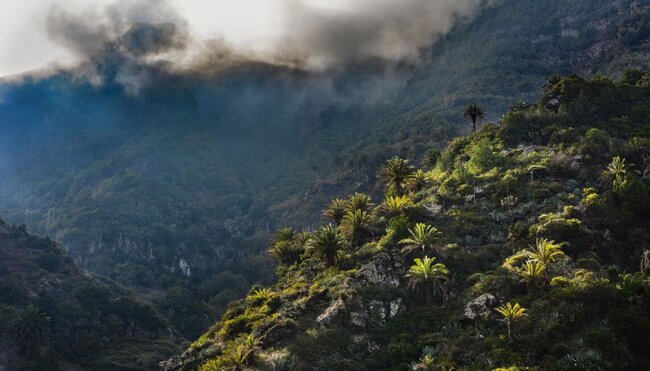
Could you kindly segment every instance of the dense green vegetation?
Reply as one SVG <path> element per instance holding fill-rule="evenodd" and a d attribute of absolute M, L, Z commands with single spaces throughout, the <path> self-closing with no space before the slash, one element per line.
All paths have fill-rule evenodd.
<path fill-rule="evenodd" d="M 61 246 L 46 238 L 42 238 L 27 232 L 25 226 L 9 225 L 0 220 L 0 352 L 2 356 L 2 366 L 10 370 L 45 370 L 72 369 L 117 370 L 152 369 L 162 360 L 179 351 L 182 338 L 169 324 L 167 320 L 149 304 L 136 299 L 133 293 L 113 283 L 96 279 L 78 268 L 65 253 Z"/>
<path fill-rule="evenodd" d="M 321 228 L 299 232 L 287 227 L 277 231 L 268 250 L 277 262 L 277 283 L 267 288 L 256 287 L 243 299 L 232 304 L 221 320 L 190 346 L 188 352 L 165 363 L 166 369 L 235 370 L 250 369 L 393 369 L 404 370 L 495 369 L 594 370 L 647 369 L 650 365 L 647 345 L 650 340 L 650 290 L 648 242 L 650 238 L 650 74 L 629 69 L 617 82 L 601 76 L 586 80 L 576 76 L 550 77 L 537 104 L 516 103 L 495 124 L 487 124 L 473 134 L 455 139 L 427 166 L 418 170 L 407 161 L 395 157 L 384 164 L 379 176 L 387 191 L 382 201 L 360 193 L 332 201 L 323 212 L 325 221 Z"/>
<path fill-rule="evenodd" d="M 606 74 L 617 79 L 625 66 L 648 67 L 648 4 L 633 0 L 495 0 L 474 18 L 462 22 L 424 53 L 416 65 L 385 66 L 376 61 L 349 66 L 325 76 L 268 65 L 245 65 L 215 76 L 160 76 L 160 81 L 133 98 L 111 83 L 99 87 L 65 70 L 50 77 L 29 77 L 19 82 L 0 82 L 0 215 L 63 243 L 70 257 L 82 267 L 126 285 L 157 308 L 187 339 L 195 339 L 222 314 L 228 302 L 245 295 L 254 284 L 269 284 L 274 279 L 270 261 L 263 249 L 271 231 L 286 224 L 299 231 L 319 224 L 321 209 L 330 199 L 357 192 L 367 194 L 376 201 L 385 198 L 377 184 L 377 170 L 394 155 L 410 159 L 410 166 L 423 167 L 407 178 L 415 194 L 430 187 L 430 171 L 436 163 L 446 164 L 445 172 L 452 171 L 454 157 L 441 151 L 450 139 L 471 130 L 471 123 L 460 114 L 468 104 L 481 103 L 487 119 L 494 121 L 515 101 L 536 102 L 543 80 L 551 73 Z M 328 211 L 341 226 L 337 239 L 354 239 L 355 244 L 382 234 L 375 224 L 376 216 L 391 219 L 421 202 L 406 193 L 400 178 L 381 205 L 381 213 L 373 207 L 347 215 L 341 200 Z M 481 144 L 462 151 L 473 159 L 438 190 L 437 201 L 445 208 L 457 202 L 457 188 L 469 177 L 479 183 L 485 167 L 503 166 L 501 156 L 492 156 L 493 137 L 481 137 Z M 302 252 L 287 242 L 276 247 L 284 263 L 298 260 Z M 60 260 L 54 253 L 41 257 L 44 269 L 56 270 Z M 516 211 L 521 195 L 504 195 L 503 206 Z M 548 176 L 543 164 L 531 164 L 530 177 Z M 606 180 L 618 185 L 622 180 L 617 163 Z M 538 140 L 512 129 L 510 140 Z M 557 142 L 581 132 L 568 129 L 556 135 Z M 314 249 L 335 263 L 327 244 Z M 97 60 L 107 75 L 114 60 Z M 322 230 L 322 238 L 336 237 L 338 231 Z M 603 132 L 590 132 L 588 141 L 598 141 Z M 524 120 L 514 110 L 509 120 Z M 530 131 L 541 140 L 549 133 Z M 439 248 L 426 248 L 431 258 Z M 518 110 L 528 109 L 526 103 L 517 103 Z M 517 187 L 517 174 L 512 174 L 513 187 Z M 441 256 L 436 260 L 450 266 Z"/>

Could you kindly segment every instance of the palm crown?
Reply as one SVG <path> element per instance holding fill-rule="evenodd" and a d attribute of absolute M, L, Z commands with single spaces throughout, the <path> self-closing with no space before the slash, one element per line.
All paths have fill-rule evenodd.
<path fill-rule="evenodd" d="M 414 263 L 410 268 L 406 275 L 409 279 L 409 283 L 408 286 L 413 289 L 418 289 L 419 287 L 423 287 L 425 291 L 427 302 L 430 302 L 431 293 L 435 294 L 439 292 L 444 294 L 444 286 L 448 280 L 449 271 L 443 263 L 436 263 L 436 257 L 430 258 L 426 255 L 423 259 L 418 258 L 414 259 Z"/>
<path fill-rule="evenodd" d="M 400 241 L 399 244 L 403 245 L 402 252 L 403 254 L 408 255 L 412 254 L 419 250 L 424 254 L 431 250 L 434 250 L 442 235 L 442 233 L 435 227 L 422 223 L 417 223 L 413 229 L 409 229 L 411 236 Z"/>
<path fill-rule="evenodd" d="M 485 118 L 486 114 L 480 106 L 476 104 L 470 104 L 465 107 L 463 112 L 463 116 L 470 119 L 472 122 L 472 132 L 476 131 L 476 126 L 477 120 L 481 120 Z"/>
<path fill-rule="evenodd" d="M 402 195 L 407 186 L 413 181 L 416 173 L 415 168 L 410 164 L 408 160 L 401 159 L 397 157 L 394 157 L 388 160 L 380 171 L 379 176 L 380 180 L 384 183 L 389 192 L 393 192 L 398 195 Z"/>

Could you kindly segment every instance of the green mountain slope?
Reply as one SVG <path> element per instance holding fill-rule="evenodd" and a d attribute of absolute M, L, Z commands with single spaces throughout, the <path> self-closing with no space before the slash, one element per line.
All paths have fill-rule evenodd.
<path fill-rule="evenodd" d="M 77 267 L 65 253 L 62 247 L 48 238 L 39 237 L 27 232 L 25 226 L 9 225 L 0 220 L 0 368 L 10 370 L 141 370 L 154 368 L 159 361 L 178 351 L 183 339 L 164 317 L 150 305 L 135 298 L 134 293 L 111 282 L 95 278 Z"/>
<path fill-rule="evenodd" d="M 387 186 L 387 196 L 372 203 L 363 195 L 355 194 L 328 208 L 329 223 L 313 231 L 297 232 L 287 228 L 277 232 L 269 252 L 277 259 L 278 282 L 267 288 L 256 287 L 243 299 L 231 305 L 224 317 L 182 354 L 161 364 L 165 370 L 272 369 L 312 370 L 337 369 L 487 369 L 596 370 L 647 369 L 650 365 L 647 351 L 650 329 L 650 288 L 648 248 L 650 237 L 650 185 L 648 155 L 650 151 L 650 74 L 629 70 L 619 82 L 600 77 L 587 81 L 575 76 L 548 80 L 542 98 L 534 105 L 517 105 L 504 114 L 499 123 L 486 125 L 476 133 L 453 140 L 433 165 L 420 172 L 398 157 L 386 163 L 379 176 Z"/>
<path fill-rule="evenodd" d="M 544 78 L 554 72 L 606 73 L 615 76 L 626 66 L 647 67 L 649 4 L 641 1 L 592 1 L 511 0 L 493 1 L 472 20 L 461 24 L 426 52 L 421 64 L 401 68 L 395 77 L 371 63 L 358 65 L 325 78 L 265 65 L 242 66 L 224 75 L 208 79 L 169 75 L 137 97 L 128 96 L 111 84 L 99 88 L 75 78 L 68 70 L 46 79 L 28 78 L 21 84 L 0 84 L 0 128 L 0 214 L 64 243 L 70 256 L 81 266 L 130 286 L 157 306 L 187 338 L 197 337 L 221 313 L 229 301 L 241 296 L 255 283 L 270 283 L 272 276 L 269 261 L 262 251 L 271 230 L 282 224 L 303 227 L 319 223 L 321 206 L 334 196 L 359 190 L 379 196 L 375 172 L 394 153 L 421 164 L 432 147 L 441 148 L 452 138 L 468 129 L 459 114 L 463 105 L 479 100 L 493 120 L 515 100 L 535 101 Z M 114 58 L 97 62 L 110 74 Z"/>

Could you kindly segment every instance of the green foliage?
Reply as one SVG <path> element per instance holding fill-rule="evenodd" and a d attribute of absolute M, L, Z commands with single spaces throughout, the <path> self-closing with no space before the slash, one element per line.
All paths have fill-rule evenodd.
<path fill-rule="evenodd" d="M 440 254 L 439 247 L 440 241 L 442 234 L 437 228 L 423 223 L 417 223 L 413 228 L 409 230 L 411 237 L 399 241 L 399 244 L 403 246 L 401 250 L 402 254 L 409 256 L 416 254 L 425 255 L 430 252 L 435 252 Z"/>
<path fill-rule="evenodd" d="M 425 293 L 427 303 L 431 303 L 432 295 L 441 294 L 444 301 L 445 289 L 445 285 L 448 280 L 449 271 L 443 263 L 435 263 L 436 257 L 430 258 L 426 256 L 421 259 L 419 258 L 415 258 L 405 277 L 409 278 L 408 286 L 414 290 L 422 289 Z"/>
<path fill-rule="evenodd" d="M 408 160 L 401 159 L 397 157 L 393 157 L 386 162 L 379 172 L 379 178 L 384 184 L 389 194 L 403 195 L 408 186 L 414 181 L 416 172 L 414 167 L 410 164 Z"/>
<path fill-rule="evenodd" d="M 9 324 L 8 331 L 16 343 L 24 353 L 28 355 L 43 343 L 47 338 L 50 331 L 51 321 L 49 316 L 39 308 L 29 303 L 20 313 L 18 317 Z"/>

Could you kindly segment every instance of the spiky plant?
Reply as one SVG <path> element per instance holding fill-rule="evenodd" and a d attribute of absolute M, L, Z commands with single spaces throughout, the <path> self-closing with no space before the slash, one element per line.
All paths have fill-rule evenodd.
<path fill-rule="evenodd" d="M 332 219 L 336 225 L 340 225 L 341 222 L 346 212 L 347 204 L 346 200 L 340 199 L 332 199 L 325 210 L 323 210 L 322 215 L 327 218 Z"/>
<path fill-rule="evenodd" d="M 496 307 L 496 311 L 503 316 L 503 320 L 507 323 L 508 339 L 511 340 L 512 338 L 512 326 L 514 322 L 521 320 L 528 317 L 526 308 L 521 307 L 519 303 L 512 304 L 509 302 L 497 308 Z"/>
<path fill-rule="evenodd" d="M 414 192 L 418 192 L 425 188 L 429 182 L 429 178 L 426 172 L 421 169 L 418 169 L 414 174 L 411 182 L 410 187 Z"/>
<path fill-rule="evenodd" d="M 414 290 L 422 289 L 425 293 L 427 304 L 431 303 L 432 297 L 438 293 L 442 294 L 444 300 L 445 286 L 448 280 L 449 271 L 443 263 L 436 263 L 436 257 L 430 258 L 426 255 L 423 259 L 416 258 L 406 275 L 409 280 L 408 287 Z"/>
<path fill-rule="evenodd" d="M 225 366 L 232 371 L 242 371 L 250 361 L 255 351 L 260 344 L 260 340 L 252 335 L 249 335 L 240 342 L 232 345 L 224 350 L 222 356 Z"/>
<path fill-rule="evenodd" d="M 543 86 L 544 93 L 548 93 L 552 91 L 562 79 L 561 75 L 553 74 L 549 76 L 548 76 L 546 80 L 546 82 Z"/>
<path fill-rule="evenodd" d="M 439 368 L 436 362 L 436 357 L 434 356 L 434 352 L 432 347 L 428 346 L 423 349 L 422 354 L 418 361 L 411 363 L 410 368 L 413 371 L 437 371 Z"/>
<path fill-rule="evenodd" d="M 479 105 L 475 104 L 468 104 L 464 109 L 463 113 L 463 117 L 471 119 L 472 125 L 472 131 L 475 132 L 476 130 L 476 122 L 485 118 L 486 114 L 483 109 Z"/>
<path fill-rule="evenodd" d="M 401 196 L 387 196 L 386 198 L 380 207 L 381 214 L 389 218 L 394 217 L 403 213 L 409 208 L 413 206 L 413 202 L 408 196 L 405 195 Z"/>
<path fill-rule="evenodd" d="M 440 253 L 437 248 L 443 234 L 435 227 L 422 223 L 418 223 L 411 229 L 409 229 L 410 237 L 404 239 L 398 242 L 403 246 L 401 251 L 403 255 L 409 256 L 419 251 L 423 255 L 429 252 L 433 252 Z"/>
<path fill-rule="evenodd" d="M 523 279 L 526 283 L 529 290 L 533 287 L 537 285 L 540 280 L 545 274 L 546 266 L 539 261 L 533 260 L 527 260 L 522 268 L 514 268 L 514 272 Z"/>
<path fill-rule="evenodd" d="M 370 213 L 363 210 L 358 209 L 356 210 L 347 212 L 344 217 L 341 224 L 341 229 L 343 233 L 349 240 L 352 245 L 356 246 L 361 243 L 364 238 L 371 234 L 372 222 L 372 217 Z"/>
<path fill-rule="evenodd" d="M 344 239 L 339 231 L 338 227 L 331 225 L 327 225 L 322 227 L 313 234 L 309 242 L 309 246 L 313 248 L 316 252 L 318 254 L 324 258 L 326 264 L 330 266 L 336 264 L 338 251 L 342 249 L 345 245 Z"/>
<path fill-rule="evenodd" d="M 410 164 L 408 160 L 401 159 L 398 157 L 394 157 L 386 161 L 379 173 L 379 177 L 389 193 L 400 195 L 404 194 L 408 186 L 413 182 L 415 175 L 415 168 Z"/>
<path fill-rule="evenodd" d="M 270 256 L 282 264 L 290 265 L 298 262 L 303 251 L 303 245 L 297 242 L 297 238 L 299 235 L 291 227 L 285 227 L 276 232 L 267 251 Z"/>
<path fill-rule="evenodd" d="M 555 243 L 555 241 L 549 240 L 545 238 L 537 238 L 534 246 L 530 246 L 531 258 L 536 261 L 542 263 L 543 267 L 548 267 L 557 261 L 566 257 L 565 253 L 562 250 L 562 244 Z"/>
<path fill-rule="evenodd" d="M 600 179 L 601 183 L 606 187 L 614 189 L 618 187 L 623 184 L 627 170 L 627 166 L 625 163 L 625 159 L 619 156 L 615 156 L 612 160 L 601 174 Z"/>
<path fill-rule="evenodd" d="M 9 323 L 8 332 L 13 338 L 16 343 L 23 353 L 28 355 L 41 344 L 46 340 L 50 330 L 50 317 L 39 308 L 29 303 L 16 319 Z"/>
<path fill-rule="evenodd" d="M 371 197 L 366 194 L 362 193 L 356 193 L 349 196 L 346 202 L 346 212 L 352 212 L 356 210 L 361 210 L 369 212 L 374 205 L 373 205 Z"/>

